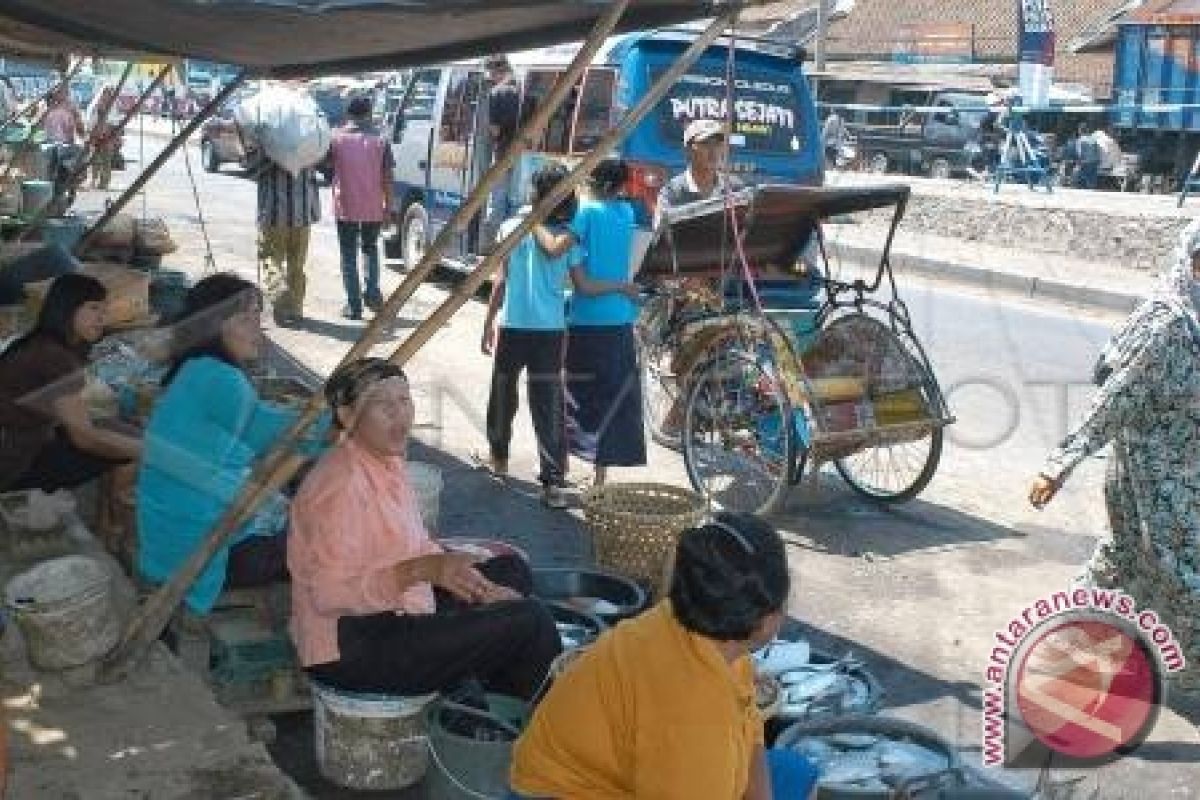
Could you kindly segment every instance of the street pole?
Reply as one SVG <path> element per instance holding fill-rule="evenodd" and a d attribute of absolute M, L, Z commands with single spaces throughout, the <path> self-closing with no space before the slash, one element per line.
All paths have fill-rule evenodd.
<path fill-rule="evenodd" d="M 826 66 L 826 43 L 828 32 L 828 0 L 817 0 L 817 20 L 816 37 L 814 53 L 814 69 L 819 73 L 824 71 Z"/>
<path fill-rule="evenodd" d="M 190 556 L 163 586 L 147 599 L 128 624 L 117 647 L 103 661 L 100 672 L 101 681 L 119 680 L 127 674 L 149 645 L 155 641 L 200 573 L 250 514 L 274 488 L 286 484 L 302 463 L 290 450 L 299 437 L 316 420 L 324 405 L 323 393 L 316 392 L 296 420 L 261 461 L 237 497 Z M 630 0 L 615 0 L 598 20 L 580 51 L 556 81 L 546 99 L 519 131 L 512 146 L 484 175 L 401 286 L 394 291 L 338 365 L 346 364 L 366 354 L 380 339 L 411 294 L 439 264 L 455 233 L 464 230 L 486 201 L 493 186 L 508 173 L 519 157 L 525 140 L 546 124 L 583 76 L 593 58 L 618 23 Z M 564 181 L 555 204 L 585 175 L 572 173 L 573 180 Z M 429 338 L 435 329 L 426 321 L 419 330 L 424 339 L 417 347 Z M 148 170 L 157 168 L 171 153 L 163 153 Z M 225 91 L 209 105 L 213 108 L 224 100 Z M 554 208 L 539 205 L 544 217 Z M 176 141 L 189 135 L 195 127 L 190 126 Z M 504 243 L 510 247 L 515 243 L 510 236 Z M 416 330 L 405 342 L 416 341 Z"/>

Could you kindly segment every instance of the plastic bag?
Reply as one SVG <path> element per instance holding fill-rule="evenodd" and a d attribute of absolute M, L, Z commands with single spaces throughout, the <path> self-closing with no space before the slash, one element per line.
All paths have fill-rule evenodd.
<path fill-rule="evenodd" d="M 257 145 L 268 158 L 293 175 L 320 162 L 328 151 L 331 139 L 331 132 L 327 121 L 313 99 L 306 93 L 281 87 L 267 87 L 238 105 L 235 112 L 235 118 L 248 142 Z"/>

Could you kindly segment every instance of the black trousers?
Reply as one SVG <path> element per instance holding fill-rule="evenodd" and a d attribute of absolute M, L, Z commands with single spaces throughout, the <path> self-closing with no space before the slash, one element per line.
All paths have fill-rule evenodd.
<path fill-rule="evenodd" d="M 129 461 L 105 457 L 82 450 L 73 444 L 61 428 L 57 428 L 53 438 L 41 449 L 28 469 L 9 486 L 3 487 L 5 491 L 38 489 L 50 493 L 64 488 L 73 489 Z"/>
<path fill-rule="evenodd" d="M 527 597 L 520 600 L 481 606 L 467 605 L 436 588 L 437 613 L 422 615 L 399 615 L 388 612 L 364 616 L 341 617 L 338 626 L 339 661 L 308 667 L 308 673 L 318 682 L 349 691 L 415 695 L 452 689 L 466 679 L 478 679 L 488 690 L 530 700 L 544 681 L 553 660 L 561 651 L 561 642 L 552 616 L 540 602 L 527 596 L 532 588 L 532 576 L 527 564 L 518 556 L 501 556 L 480 564 L 479 570 L 493 582 L 508 586 Z"/>
<path fill-rule="evenodd" d="M 518 382 L 523 371 L 527 371 L 527 393 L 538 447 L 540 468 L 538 478 L 544 485 L 561 485 L 564 481 L 566 462 L 566 448 L 562 368 L 565 346 L 565 332 L 501 328 L 498 335 L 487 413 L 487 431 L 492 458 L 508 460 L 512 433 L 512 425 L 518 410 Z"/>

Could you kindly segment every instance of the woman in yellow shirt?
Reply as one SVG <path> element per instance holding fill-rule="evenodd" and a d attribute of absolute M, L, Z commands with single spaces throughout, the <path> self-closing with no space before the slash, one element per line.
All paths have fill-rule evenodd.
<path fill-rule="evenodd" d="M 680 539 L 669 597 L 650 611 L 609 631 L 556 681 L 516 745 L 510 779 L 515 797 L 563 800 L 758 800 L 807 798 L 815 792 L 817 769 L 797 753 L 764 749 L 763 722 L 755 703 L 754 672 L 749 654 L 774 639 L 785 616 L 789 576 L 782 540 L 769 525 L 750 515 L 721 513 L 708 523 L 685 532 Z"/>

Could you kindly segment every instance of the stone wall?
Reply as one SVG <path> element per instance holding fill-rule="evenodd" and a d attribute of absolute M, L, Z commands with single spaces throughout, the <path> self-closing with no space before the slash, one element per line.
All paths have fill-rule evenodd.
<path fill-rule="evenodd" d="M 1086 208 L 1052 205 L 1055 196 L 1040 195 L 1042 206 L 1026 202 L 1003 202 L 977 189 L 974 193 L 958 192 L 951 194 L 913 193 L 901 227 L 904 231 L 948 237 L 964 241 L 1031 252 L 1059 255 L 1142 271 L 1158 271 L 1173 248 L 1180 232 L 1191 219 L 1185 215 L 1161 213 L 1158 209 L 1138 211 L 1144 196 L 1111 194 L 1104 197 L 1106 208 Z M 884 224 L 891 218 L 887 212 L 875 212 L 873 223 Z M 1129 209 L 1123 213 L 1118 209 L 1123 202 Z"/>

